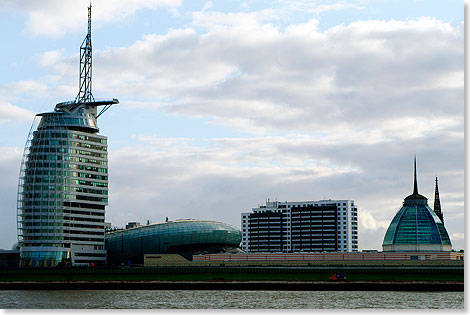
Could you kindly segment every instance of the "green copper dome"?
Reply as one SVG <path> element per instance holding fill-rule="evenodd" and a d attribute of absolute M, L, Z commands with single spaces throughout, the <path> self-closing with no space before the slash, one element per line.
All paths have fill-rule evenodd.
<path fill-rule="evenodd" d="M 385 235 L 383 243 L 383 251 L 451 251 L 451 243 L 448 234 L 444 225 L 440 219 L 428 205 L 427 198 L 418 194 L 416 174 L 416 160 L 415 162 L 415 182 L 413 194 L 405 198 L 403 205 L 393 219 Z"/>

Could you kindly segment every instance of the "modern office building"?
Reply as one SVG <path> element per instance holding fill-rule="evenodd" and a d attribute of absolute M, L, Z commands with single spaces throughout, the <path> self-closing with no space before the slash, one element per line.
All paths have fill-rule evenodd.
<path fill-rule="evenodd" d="M 358 251 L 357 207 L 352 200 L 330 200 L 287 202 L 271 201 L 267 200 L 266 204 L 252 209 L 251 213 L 241 213 L 242 239 L 242 249 L 247 252 L 354 252 Z"/>
<path fill-rule="evenodd" d="M 179 254 L 189 260 L 192 260 L 192 255 L 215 253 L 233 253 L 242 252 L 239 248 L 241 237 L 241 233 L 239 229 L 230 225 L 221 222 L 201 220 L 191 220 L 180 220 L 170 221 L 145 225 L 133 225 L 133 227 L 123 230 L 112 231 L 106 234 L 106 246 L 108 258 L 108 264 L 114 265 L 129 264 L 144 264 L 144 255 L 153 254 Z"/>
<path fill-rule="evenodd" d="M 428 206 L 427 198 L 419 194 L 418 191 L 416 165 L 416 157 L 414 164 L 414 188 L 413 193 L 405 198 L 403 205 L 392 220 L 386 232 L 382 246 L 384 252 L 413 252 L 426 251 L 447 252 L 451 251 L 451 242 L 446 229 L 438 214 L 442 215 L 439 204 L 439 214 L 434 211 Z"/>
<path fill-rule="evenodd" d="M 91 45 L 91 5 L 88 9 L 88 32 L 80 48 L 80 69 L 79 92 L 75 100 L 57 104 L 53 112 L 38 114 L 33 123 L 25 147 L 19 178 L 17 211 L 18 223 L 18 236 L 20 249 L 21 265 L 33 267 L 54 266 L 69 263 L 73 265 L 105 264 L 106 260 L 106 252 L 104 246 L 105 207 L 108 203 L 108 166 L 107 137 L 98 134 L 99 130 L 97 123 L 98 117 L 112 105 L 118 103 L 117 99 L 105 100 L 95 100 L 91 91 L 92 50 Z M 99 114 L 96 109 L 100 106 L 104 106 Z"/>

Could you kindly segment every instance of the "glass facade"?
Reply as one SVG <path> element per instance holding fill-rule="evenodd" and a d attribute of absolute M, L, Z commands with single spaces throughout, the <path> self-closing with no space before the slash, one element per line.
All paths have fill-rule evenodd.
<path fill-rule="evenodd" d="M 105 207 L 108 203 L 108 175 L 107 138 L 98 134 L 97 118 L 114 104 L 120 103 L 117 99 L 107 100 L 95 100 L 91 91 L 92 58 L 91 35 L 91 3 L 88 9 L 88 33 L 80 48 L 80 63 L 79 92 L 75 100 L 56 104 L 54 111 L 36 115 L 26 143 L 21 166 L 18 187 L 17 210 L 18 243 L 20 248 L 20 265 L 27 267 L 48 267 L 62 264 L 83 265 L 106 264 L 106 252 L 104 246 L 104 231 Z M 98 106 L 104 106 L 98 115 L 97 111 Z"/>
<path fill-rule="evenodd" d="M 20 175 L 18 194 L 18 234 L 20 246 L 21 266 L 34 267 L 48 267 L 68 263 L 75 265 L 104 264 L 107 260 L 104 245 L 104 231 L 105 207 L 108 202 L 108 171 L 107 138 L 97 134 L 98 130 L 93 111 L 92 104 L 81 104 L 73 114 L 60 110 L 50 113 L 41 114 L 36 117 L 26 144 Z"/>
<path fill-rule="evenodd" d="M 418 251 L 451 251 L 452 247 L 450 239 L 442 221 L 428 205 L 427 198 L 418 193 L 416 158 L 415 156 L 414 163 L 414 186 L 413 193 L 405 198 L 403 205 L 397 213 L 390 224 L 386 232 L 382 246 L 384 252 L 392 251 L 393 252 Z"/>
<path fill-rule="evenodd" d="M 427 199 L 409 199 L 404 202 L 403 206 L 394 217 L 385 235 L 383 243 L 384 251 L 391 250 L 411 250 L 415 249 L 419 250 L 421 248 L 431 250 L 444 250 L 451 247 L 451 243 L 447 232 L 443 224 L 435 213 L 427 204 Z"/>
<path fill-rule="evenodd" d="M 211 249 L 216 250 L 221 250 L 224 248 L 237 248 L 241 240 L 241 231 L 230 225 L 213 221 L 189 220 L 180 220 L 154 224 L 129 229 L 111 232 L 106 234 L 106 246 L 108 257 L 108 263 L 113 264 L 129 263 L 138 264 L 143 264 L 144 254 L 171 253 L 189 252 L 202 251 Z"/>

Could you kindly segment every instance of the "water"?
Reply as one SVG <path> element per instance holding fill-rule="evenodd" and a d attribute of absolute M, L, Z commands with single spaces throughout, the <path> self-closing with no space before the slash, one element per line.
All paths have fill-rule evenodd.
<path fill-rule="evenodd" d="M 17 308 L 26 309 L 364 309 L 368 308 L 381 309 L 464 309 L 464 292 L 412 292 L 368 291 L 238 291 L 182 290 L 134 290 L 130 291 L 120 290 L 91 290 L 35 291 L 23 291 L 12 290 L 8 291 L 0 291 L 0 309 L 13 309 Z"/>

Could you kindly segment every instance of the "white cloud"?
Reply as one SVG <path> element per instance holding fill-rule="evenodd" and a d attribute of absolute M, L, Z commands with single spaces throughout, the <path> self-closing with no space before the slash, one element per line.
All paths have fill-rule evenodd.
<path fill-rule="evenodd" d="M 40 67 L 49 67 L 55 70 L 55 72 L 59 74 L 60 78 L 58 79 L 63 79 L 64 75 L 76 77 L 77 75 L 76 71 L 78 71 L 76 67 L 79 62 L 79 57 L 78 53 L 72 56 L 64 56 L 65 49 L 60 49 L 47 51 L 36 56 L 37 64 Z"/>
<path fill-rule="evenodd" d="M 34 118 L 35 114 L 27 110 L 13 105 L 0 99 L 0 125 L 7 123 L 28 121 L 32 122 L 33 118 Z"/>
<path fill-rule="evenodd" d="M 240 227 L 240 212 L 248 211 L 268 197 L 283 200 L 354 199 L 359 211 L 359 235 L 361 248 L 375 248 L 380 249 L 386 229 L 400 207 L 404 198 L 412 192 L 412 157 L 403 156 L 403 152 L 394 153 L 395 144 L 387 142 L 386 147 L 365 145 L 347 146 L 334 143 L 323 143 L 303 135 L 226 138 L 214 138 L 196 141 L 190 138 L 165 138 L 149 135 L 136 135 L 137 145 L 110 152 L 110 190 L 111 194 L 107 217 L 114 225 L 122 225 L 131 220 L 163 220 L 167 215 L 171 218 L 193 218 L 219 220 Z M 433 148 L 428 148 L 422 152 L 422 158 L 418 160 L 420 193 L 429 197 L 432 205 L 435 170 L 448 169 L 453 165 L 458 169 L 453 154 L 445 144 L 436 143 L 446 155 L 439 158 L 449 162 L 445 165 L 436 163 L 436 158 L 431 155 Z M 462 230 L 461 212 L 464 205 L 453 205 L 451 198 L 443 196 L 449 191 L 461 191 L 461 186 L 453 187 L 454 183 L 462 183 L 463 172 L 440 175 L 442 205 L 449 235 Z M 400 142 L 400 146 L 413 146 L 413 140 Z M 454 247 L 460 247 L 459 236 L 453 238 Z M 391 166 L 390 161 L 397 159 L 404 161 Z M 378 159 L 385 152 L 391 156 Z M 462 195 L 454 197 L 463 199 Z"/>
<path fill-rule="evenodd" d="M 41 81 L 37 80 L 20 80 L 22 81 L 12 82 L 8 83 L 0 87 L 0 94 L 5 98 L 7 97 L 12 98 L 21 95 L 25 96 L 26 95 L 32 95 L 38 97 L 42 97 L 46 96 L 49 90 L 47 83 L 42 80 Z"/>
<path fill-rule="evenodd" d="M 338 1 L 334 3 L 330 4 L 322 4 L 317 1 L 301 0 L 281 0 L 280 3 L 282 4 L 283 10 L 292 11 L 296 11 L 313 13 L 317 15 L 324 12 L 339 11 L 352 8 L 357 10 L 361 10 L 365 8 L 364 5 L 361 5 L 363 1 Z"/>
<path fill-rule="evenodd" d="M 7 0 L 0 3 L 0 9 L 13 9 L 23 11 L 28 14 L 28 32 L 36 36 L 43 36 L 58 37 L 62 36 L 68 32 L 79 30 L 83 30 L 87 22 L 86 16 L 88 1 L 64 0 L 44 0 L 42 1 L 30 0 L 19 1 Z M 92 14 L 94 23 L 118 21 L 134 13 L 138 10 L 148 8 L 153 9 L 159 7 L 175 8 L 181 5 L 181 0 L 135 0 L 131 1 L 121 0 L 94 0 L 92 4 Z"/>
<path fill-rule="evenodd" d="M 451 237 L 452 241 L 459 240 L 464 240 L 464 233 L 452 233 L 450 237 Z"/>
<path fill-rule="evenodd" d="M 170 30 L 167 35 L 147 35 L 130 46 L 95 53 L 95 88 L 119 95 L 142 107 L 155 107 L 183 115 L 209 118 L 212 123 L 228 125 L 235 129 L 261 134 L 276 130 L 286 130 L 294 132 L 325 133 L 330 140 L 349 138 L 353 141 L 375 143 L 412 137 L 420 138 L 444 131 L 461 137 L 463 120 L 463 48 L 463 28 L 428 18 L 406 21 L 362 21 L 334 27 L 325 31 L 318 31 L 316 20 L 288 27 L 283 31 L 270 24 L 263 24 L 269 14 L 263 11 L 236 14 L 200 11 L 195 13 L 194 24 L 207 26 L 208 31 L 202 35 L 191 29 Z M 134 99 L 137 94 L 143 99 Z"/>
<path fill-rule="evenodd" d="M 260 30 L 262 31 L 273 30 L 269 24 L 263 24 L 263 22 L 279 18 L 278 17 L 278 13 L 272 9 L 267 9 L 260 11 L 254 11 L 246 13 L 231 13 L 233 12 L 226 13 L 215 11 L 207 11 L 203 9 L 203 10 L 192 13 L 193 20 L 192 24 L 195 26 L 201 27 L 209 30 L 213 32 L 223 32 L 244 31 L 242 32 Z"/>
<path fill-rule="evenodd" d="M 55 50 L 49 51 L 45 53 L 38 57 L 38 64 L 43 67 L 55 65 L 57 62 L 62 61 L 64 49 L 58 49 L 60 50 Z"/>
<path fill-rule="evenodd" d="M 360 217 L 360 220 L 358 220 L 362 228 L 368 230 L 378 230 L 379 228 L 383 229 L 387 229 L 390 223 L 389 221 L 382 221 L 378 222 L 370 211 L 364 210 L 359 210 L 358 217 Z"/>

